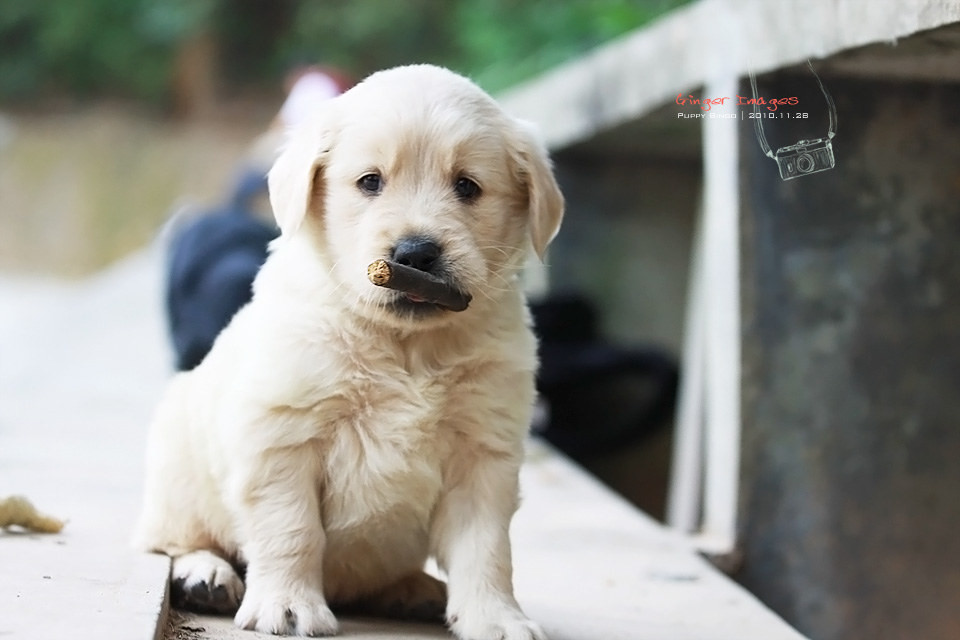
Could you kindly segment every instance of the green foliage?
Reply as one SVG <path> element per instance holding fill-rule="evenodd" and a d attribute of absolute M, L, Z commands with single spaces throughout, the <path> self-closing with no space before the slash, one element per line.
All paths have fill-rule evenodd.
<path fill-rule="evenodd" d="M 499 90 L 552 67 L 645 24 L 669 9 L 685 4 L 688 0 L 583 0 L 575 2 L 559 2 L 548 0 L 488 0 L 484 2 L 457 2 L 456 29 L 460 48 L 458 65 L 488 90 Z"/>
<path fill-rule="evenodd" d="M 49 93 L 86 95 L 116 93 L 152 100 L 162 98 L 168 84 L 173 52 L 176 44 L 202 26 L 210 17 L 215 0 L 5 0 L 0 7 L 0 97 L 24 100 Z"/>
<path fill-rule="evenodd" d="M 0 8 L 0 99 L 25 101 L 44 95 L 122 95 L 159 103 L 169 92 L 174 59 L 179 46 L 201 30 L 214 34 L 221 49 L 221 71 L 232 87 L 276 83 L 293 63 L 317 62 L 339 66 L 359 77 L 379 68 L 410 62 L 442 63 L 472 76 L 489 90 L 499 90 L 633 29 L 688 0 L 584 0 L 573 2 L 542 0 L 198 0 L 3 0 Z"/>
<path fill-rule="evenodd" d="M 351 70 L 355 75 L 363 75 L 379 68 L 415 61 L 438 61 L 455 45 L 449 24 L 456 3 L 443 0 L 408 0 L 401 2 L 387 2 L 371 0 L 357 0 L 347 3 L 334 0 L 316 0 L 300 3 L 288 34 L 278 50 L 280 63 L 318 61 Z"/>
<path fill-rule="evenodd" d="M 335 0 L 314 0 L 299 3 L 287 38 L 280 49 L 280 61 L 319 60 L 349 69 L 360 77 L 380 68 L 411 62 L 433 62 L 446 65 L 471 76 L 490 91 L 500 90 L 643 25 L 670 9 L 686 4 L 690 0 L 579 0 L 574 2 L 551 0 L 409 0 L 402 2 L 375 0 L 356 0 L 346 3 Z"/>

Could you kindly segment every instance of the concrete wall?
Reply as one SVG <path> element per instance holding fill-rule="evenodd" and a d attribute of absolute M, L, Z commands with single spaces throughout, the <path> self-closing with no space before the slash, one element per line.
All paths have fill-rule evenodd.
<path fill-rule="evenodd" d="M 604 337 L 622 346 L 658 346 L 679 360 L 694 221 L 700 192 L 702 171 L 698 156 L 685 154 L 666 160 L 655 160 L 642 153 L 611 152 L 605 144 L 602 150 L 595 147 L 570 149 L 554 156 L 558 176 L 567 200 L 567 215 L 562 228 L 549 253 L 549 278 L 553 292 L 576 291 L 587 296 L 599 309 Z M 652 516 L 660 518 L 664 516 L 672 435 L 672 419 L 668 417 L 661 428 L 622 450 L 580 458 L 578 462 Z"/>
<path fill-rule="evenodd" d="M 582 152 L 569 152 L 556 155 L 558 176 L 568 203 L 568 214 L 550 255 L 550 279 L 553 290 L 574 289 L 588 294 L 601 307 L 606 335 L 623 344 L 655 344 L 665 347 L 676 356 L 680 351 L 692 232 L 700 188 L 700 166 L 697 160 L 653 161 L 639 157 L 604 157 Z"/>
<path fill-rule="evenodd" d="M 553 254 L 554 282 L 577 283 L 597 295 L 615 337 L 659 340 L 676 346 L 687 266 L 672 264 L 699 189 L 697 169 L 680 171 L 672 139 L 650 146 L 646 121 L 676 96 L 755 72 L 780 71 L 760 87 L 764 95 L 800 96 L 809 120 L 771 120 L 767 135 L 775 148 L 826 133 L 825 103 L 807 73 L 781 71 L 813 58 L 835 96 L 839 112 L 835 170 L 787 182 L 781 181 L 774 162 L 760 153 L 750 122 L 741 120 L 743 377 L 742 579 L 751 589 L 813 638 L 960 638 L 960 536 L 960 466 L 955 391 L 960 385 L 960 305 L 953 298 L 960 279 L 954 248 L 960 238 L 960 3 L 935 0 L 804 0 L 702 0 L 513 91 L 504 98 L 513 113 L 541 124 L 571 202 L 570 218 Z M 699 153 L 686 158 L 692 168 Z"/>
<path fill-rule="evenodd" d="M 960 436 L 957 391 L 960 386 L 960 262 L 956 258 L 960 235 L 960 86 L 859 81 L 827 77 L 827 83 L 837 102 L 839 121 L 835 170 L 786 182 L 780 180 L 774 162 L 761 154 L 751 129 L 742 128 L 743 281 L 743 445 L 742 544 L 745 556 L 741 580 L 802 632 L 820 640 L 859 638 L 945 640 L 960 637 L 960 498 Z M 810 122 L 779 120 L 767 125 L 773 147 L 812 137 Z M 799 78 L 782 73 L 761 83 L 761 93 L 793 92 Z M 817 105 L 816 91 L 803 99 Z M 826 127 L 813 123 L 813 134 Z"/>

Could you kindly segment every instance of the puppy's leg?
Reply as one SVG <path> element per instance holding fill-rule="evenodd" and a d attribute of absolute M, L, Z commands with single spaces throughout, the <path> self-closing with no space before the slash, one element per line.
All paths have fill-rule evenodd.
<path fill-rule="evenodd" d="M 236 507 L 244 537 L 243 553 L 247 561 L 246 592 L 234 623 L 245 629 L 282 635 L 324 636 L 337 634 L 338 624 L 326 601 L 323 591 L 322 562 L 325 540 L 320 518 L 315 453 L 307 446 L 268 450 L 241 467 L 248 475 L 236 479 L 240 495 Z"/>
<path fill-rule="evenodd" d="M 200 550 L 186 553 L 173 558 L 171 577 L 171 598 L 175 607 L 205 613 L 232 614 L 236 612 L 244 593 L 244 585 L 232 565 L 226 560 L 209 551 Z"/>
<path fill-rule="evenodd" d="M 449 602 L 447 608 L 447 621 L 456 635 L 463 640 L 546 640 L 545 636 L 538 626 L 527 618 L 520 609 L 513 595 L 511 554 L 508 530 L 511 518 L 517 506 L 519 460 L 507 455 L 476 451 L 472 454 L 461 454 L 449 467 L 457 470 L 439 504 L 431 533 L 432 541 L 439 563 L 448 573 Z"/>
<path fill-rule="evenodd" d="M 443 622 L 447 600 L 447 591 L 445 583 L 421 571 L 407 575 L 374 594 L 365 597 L 354 605 L 346 608 L 367 615 L 432 622 Z"/>

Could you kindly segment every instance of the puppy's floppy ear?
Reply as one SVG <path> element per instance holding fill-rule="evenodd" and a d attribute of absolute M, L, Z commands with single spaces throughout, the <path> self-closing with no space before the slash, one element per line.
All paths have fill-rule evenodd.
<path fill-rule="evenodd" d="M 519 140 L 518 149 L 521 177 L 528 190 L 529 228 L 533 248 L 542 262 L 547 246 L 558 232 L 564 212 L 564 199 L 555 179 L 547 150 L 540 138 L 538 130 L 532 123 L 518 120 L 517 127 Z"/>
<path fill-rule="evenodd" d="M 331 109 L 327 108 L 319 114 L 320 118 L 288 130 L 286 144 L 268 174 L 268 185 L 271 208 L 283 236 L 290 235 L 298 229 L 310 208 L 320 204 L 312 201 L 318 195 L 316 182 L 322 178 L 322 171 L 333 140 L 332 129 L 328 120 Z"/>

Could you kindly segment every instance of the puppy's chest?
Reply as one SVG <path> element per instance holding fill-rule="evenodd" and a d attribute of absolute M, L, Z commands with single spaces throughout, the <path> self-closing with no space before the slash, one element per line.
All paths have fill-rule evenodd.
<path fill-rule="evenodd" d="M 355 372 L 343 385 L 343 392 L 326 403 L 325 412 L 331 418 L 324 427 L 323 450 L 325 477 L 323 484 L 326 520 L 360 521 L 392 510 L 414 511 L 425 519 L 441 489 L 443 461 L 450 449 L 449 435 L 443 426 L 450 389 L 445 376 L 384 366 L 380 370 Z"/>

